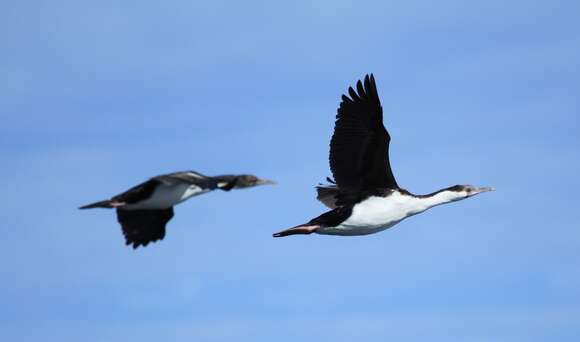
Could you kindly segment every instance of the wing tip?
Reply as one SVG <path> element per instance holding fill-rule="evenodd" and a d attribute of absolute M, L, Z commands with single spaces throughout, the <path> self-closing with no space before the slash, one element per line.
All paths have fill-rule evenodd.
<path fill-rule="evenodd" d="M 378 99 L 378 93 L 376 89 L 376 84 L 375 79 L 373 73 L 367 73 L 363 78 L 356 81 L 355 87 L 349 86 L 347 91 L 348 95 L 344 94 L 341 97 L 342 103 L 346 104 L 362 100 L 369 99 Z"/>
<path fill-rule="evenodd" d="M 375 79 L 373 73 L 372 73 L 365 75 L 365 82 L 364 80 L 366 95 L 374 99 L 378 99 L 378 94 L 376 86 Z"/>

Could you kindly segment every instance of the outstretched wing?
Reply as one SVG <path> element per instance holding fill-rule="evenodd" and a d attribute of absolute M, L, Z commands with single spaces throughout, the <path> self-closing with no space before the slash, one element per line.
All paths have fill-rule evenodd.
<path fill-rule="evenodd" d="M 165 228 L 167 223 L 173 216 L 173 207 L 166 208 L 168 209 L 150 210 L 129 210 L 117 209 L 117 215 L 118 221 L 121 225 L 127 246 L 132 244 L 133 249 L 139 247 L 140 245 L 145 246 L 151 242 L 163 239 L 165 235 Z"/>
<path fill-rule="evenodd" d="M 331 140 L 329 158 L 331 171 L 342 194 L 354 193 L 379 188 L 387 188 L 396 189 L 398 186 L 392 173 L 389 161 L 388 152 L 390 137 L 383 125 L 383 114 L 373 74 L 364 76 L 364 84 L 359 80 L 356 86 L 356 91 L 350 86 L 348 90 L 349 96 L 343 95 L 337 113 L 334 133 Z"/>

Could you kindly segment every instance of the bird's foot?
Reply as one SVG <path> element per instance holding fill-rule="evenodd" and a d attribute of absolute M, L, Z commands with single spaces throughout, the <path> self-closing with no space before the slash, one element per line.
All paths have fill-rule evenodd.
<path fill-rule="evenodd" d="M 303 234 L 311 234 L 315 232 L 316 230 L 320 228 L 320 226 L 318 225 L 306 225 L 304 226 L 298 226 L 273 234 L 273 237 L 282 237 L 290 235 Z"/>

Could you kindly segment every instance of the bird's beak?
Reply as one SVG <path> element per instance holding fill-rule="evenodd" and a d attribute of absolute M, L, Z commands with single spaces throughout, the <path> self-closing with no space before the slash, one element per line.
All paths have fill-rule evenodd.
<path fill-rule="evenodd" d="M 259 185 L 273 184 L 277 184 L 276 182 L 271 180 L 265 179 L 259 179 L 256 184 Z"/>
<path fill-rule="evenodd" d="M 473 194 L 473 195 L 482 193 L 486 192 L 495 191 L 495 188 L 491 187 L 482 187 L 477 189 L 476 189 Z"/>

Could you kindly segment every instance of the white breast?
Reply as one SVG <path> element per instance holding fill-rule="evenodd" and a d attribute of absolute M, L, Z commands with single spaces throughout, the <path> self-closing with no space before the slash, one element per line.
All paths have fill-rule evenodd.
<path fill-rule="evenodd" d="M 341 235 L 364 235 L 379 232 L 393 226 L 408 217 L 423 211 L 426 209 L 415 197 L 401 194 L 397 191 L 387 197 L 379 197 L 373 196 L 355 205 L 349 218 L 336 227 L 329 227 L 320 229 L 316 232 L 320 234 Z"/>
<path fill-rule="evenodd" d="M 171 207 L 192 197 L 209 191 L 210 190 L 205 190 L 196 185 L 180 184 L 173 184 L 169 185 L 165 184 L 161 184 L 156 188 L 151 197 L 141 202 L 125 206 L 124 209 L 130 210 L 145 209 L 162 209 Z"/>

